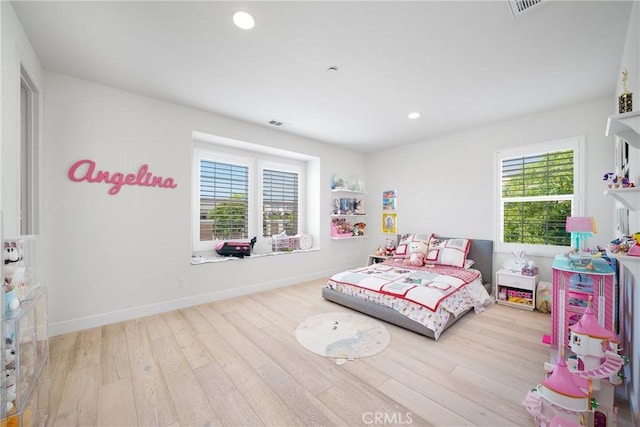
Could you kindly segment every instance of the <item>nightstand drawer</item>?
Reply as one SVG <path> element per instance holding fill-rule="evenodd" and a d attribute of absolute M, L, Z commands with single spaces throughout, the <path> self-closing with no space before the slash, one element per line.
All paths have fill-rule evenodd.
<path fill-rule="evenodd" d="M 532 276 L 510 275 L 502 274 L 498 273 L 497 278 L 498 285 L 530 290 L 535 292 L 535 284 L 537 276 Z"/>

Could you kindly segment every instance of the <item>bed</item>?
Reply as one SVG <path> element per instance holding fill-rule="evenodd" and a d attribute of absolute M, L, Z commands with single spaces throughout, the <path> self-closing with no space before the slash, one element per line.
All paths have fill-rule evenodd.
<path fill-rule="evenodd" d="M 443 237 L 436 237 L 441 242 L 468 240 L 468 244 L 465 259 L 466 267 L 472 259 L 472 265 L 468 268 L 429 262 L 425 267 L 405 265 L 401 255 L 387 261 L 334 274 L 322 289 L 322 295 L 325 299 L 382 320 L 437 340 L 443 332 L 469 311 L 481 312 L 491 300 L 493 269 L 493 240 L 462 239 Z M 403 242 L 399 236 L 398 250 Z"/>

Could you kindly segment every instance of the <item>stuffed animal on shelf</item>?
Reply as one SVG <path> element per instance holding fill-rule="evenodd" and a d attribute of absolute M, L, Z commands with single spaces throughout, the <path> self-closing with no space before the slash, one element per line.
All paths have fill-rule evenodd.
<path fill-rule="evenodd" d="M 364 236 L 365 233 L 364 232 L 366 227 L 366 223 L 362 222 L 358 222 L 353 225 L 353 229 L 352 232 L 354 236 Z"/>
<path fill-rule="evenodd" d="M 384 256 L 386 255 L 386 251 L 384 246 L 380 245 L 381 246 L 378 246 L 374 252 L 374 255 L 379 256 Z"/>

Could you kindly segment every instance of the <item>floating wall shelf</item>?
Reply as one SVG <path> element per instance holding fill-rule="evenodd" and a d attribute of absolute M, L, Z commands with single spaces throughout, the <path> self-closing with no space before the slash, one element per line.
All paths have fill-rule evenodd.
<path fill-rule="evenodd" d="M 633 211 L 640 209 L 640 187 L 629 187 L 631 188 L 607 189 L 604 192 L 605 195 L 609 195 L 613 197 L 622 204 L 626 208 Z"/>
<path fill-rule="evenodd" d="M 627 141 L 628 143 L 636 148 L 640 148 L 640 111 L 633 111 L 631 112 L 609 116 L 606 131 L 606 136 L 615 135 Z"/>

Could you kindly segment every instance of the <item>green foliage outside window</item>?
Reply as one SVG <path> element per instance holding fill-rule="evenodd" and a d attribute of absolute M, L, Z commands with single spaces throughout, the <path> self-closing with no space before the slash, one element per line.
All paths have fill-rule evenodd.
<path fill-rule="evenodd" d="M 504 242 L 529 244 L 570 246 L 570 235 L 565 230 L 566 216 L 571 216 L 574 190 L 574 150 L 567 150 L 502 160 L 502 171 L 503 231 Z"/>
<path fill-rule="evenodd" d="M 248 238 L 247 234 L 248 226 L 247 222 L 248 214 L 248 209 L 246 197 L 241 194 L 233 194 L 230 200 L 217 202 L 215 207 L 209 210 L 206 216 L 206 223 L 211 224 L 212 240 L 226 240 L 231 239 Z"/>

